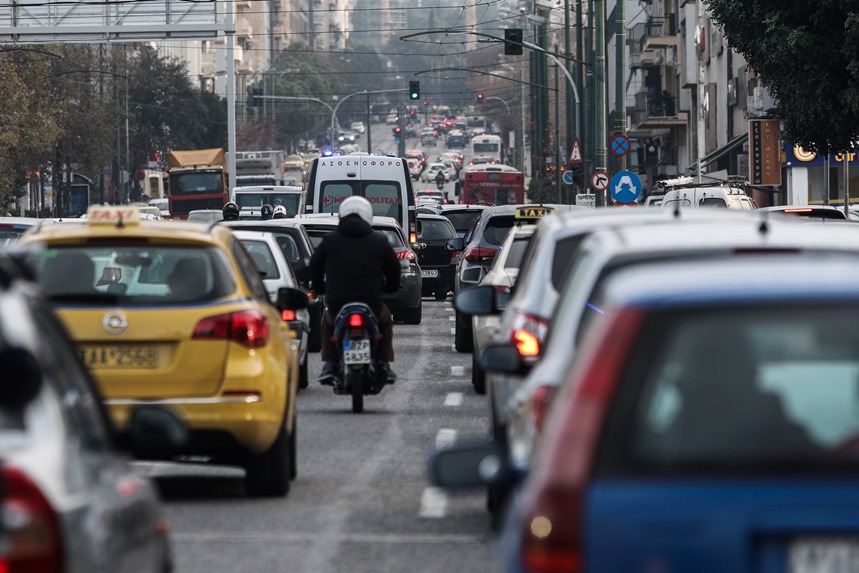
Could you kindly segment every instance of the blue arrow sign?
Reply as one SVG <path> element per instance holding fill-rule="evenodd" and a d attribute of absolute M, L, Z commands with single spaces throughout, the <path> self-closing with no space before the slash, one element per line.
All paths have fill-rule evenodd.
<path fill-rule="evenodd" d="M 609 189 L 612 197 L 617 203 L 634 203 L 640 197 L 642 190 L 641 181 L 637 174 L 630 171 L 618 171 L 612 178 L 609 185 Z"/>
<path fill-rule="evenodd" d="M 566 170 L 568 171 L 564 171 L 562 178 L 564 183 L 568 185 L 572 185 L 574 182 L 574 175 L 572 171 Z"/>

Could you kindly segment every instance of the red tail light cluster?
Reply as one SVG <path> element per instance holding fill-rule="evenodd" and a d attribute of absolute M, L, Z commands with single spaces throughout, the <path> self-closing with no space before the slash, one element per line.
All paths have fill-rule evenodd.
<path fill-rule="evenodd" d="M 464 251 L 464 259 L 469 262 L 476 263 L 489 262 L 493 260 L 497 253 L 496 249 L 481 247 L 470 247 Z"/>
<path fill-rule="evenodd" d="M 238 312 L 204 318 L 196 326 L 193 335 L 193 339 L 204 339 L 211 340 L 222 339 L 236 342 L 248 348 L 257 348 L 265 346 L 268 341 L 270 333 L 268 320 L 262 313 L 253 310 Z"/>
<path fill-rule="evenodd" d="M 283 310 L 281 314 L 282 318 L 282 320 L 287 321 L 295 321 L 296 319 L 296 314 L 295 310 L 286 309 L 288 310 Z"/>
<path fill-rule="evenodd" d="M 629 310 L 617 314 L 597 338 L 591 352 L 584 354 L 579 368 L 572 375 L 576 384 L 567 383 L 554 401 L 553 412 L 541 444 L 543 462 L 534 467 L 531 480 L 523 493 L 523 521 L 520 535 L 524 570 L 533 573 L 580 572 L 584 570 L 584 497 L 597 449 L 598 438 L 619 378 L 626 364 L 631 346 L 643 321 L 643 313 Z"/>
<path fill-rule="evenodd" d="M 410 249 L 408 249 L 397 253 L 397 258 L 402 260 L 415 261 L 416 257 L 415 252 Z"/>
<path fill-rule="evenodd" d="M 519 312 L 513 320 L 513 328 L 511 336 L 512 343 L 515 344 L 521 356 L 526 357 L 535 357 L 540 355 L 547 330 L 548 324 L 546 320 L 529 314 Z"/>
<path fill-rule="evenodd" d="M 2 469 L 3 489 L 5 498 L 2 504 L 2 527 L 8 540 L 4 545 L 0 559 L 0 570 L 4 573 L 23 573 L 27 572 L 56 573 L 63 571 L 63 560 L 62 541 L 58 517 L 49 502 L 34 482 L 21 470 L 7 466 Z"/>

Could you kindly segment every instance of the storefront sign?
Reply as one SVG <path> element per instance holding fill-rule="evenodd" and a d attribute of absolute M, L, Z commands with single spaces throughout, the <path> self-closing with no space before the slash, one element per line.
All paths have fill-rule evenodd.
<path fill-rule="evenodd" d="M 781 145 L 780 124 L 779 120 L 749 120 L 749 150 L 751 158 L 749 180 L 754 185 L 771 185 L 776 186 L 781 184 L 781 165 L 779 156 Z"/>

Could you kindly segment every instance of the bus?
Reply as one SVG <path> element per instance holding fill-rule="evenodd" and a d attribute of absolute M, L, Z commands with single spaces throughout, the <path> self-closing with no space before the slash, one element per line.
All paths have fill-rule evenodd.
<path fill-rule="evenodd" d="M 464 168 L 458 200 L 462 204 L 475 204 L 496 205 L 523 204 L 525 200 L 524 175 L 515 168 L 501 164 L 494 165 L 477 165 Z"/>
<path fill-rule="evenodd" d="M 496 135 L 477 135 L 472 138 L 470 146 L 472 159 L 480 156 L 484 158 L 489 158 L 493 159 L 495 163 L 501 163 L 503 158 L 502 155 L 502 141 L 500 136 Z"/>

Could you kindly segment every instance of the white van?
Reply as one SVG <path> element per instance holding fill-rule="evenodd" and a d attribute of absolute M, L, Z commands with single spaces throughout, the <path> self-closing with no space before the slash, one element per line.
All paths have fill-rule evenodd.
<path fill-rule="evenodd" d="M 291 218 L 298 214 L 301 202 L 302 190 L 301 186 L 276 185 L 272 186 L 243 186 L 233 188 L 230 199 L 238 204 L 240 211 L 239 219 L 256 219 L 261 217 L 260 209 L 265 203 L 275 207 L 279 205 L 284 206 L 287 212 L 287 217 Z"/>
<path fill-rule="evenodd" d="M 321 157 L 313 160 L 310 167 L 301 209 L 301 213 L 335 213 L 344 199 L 354 195 L 364 196 L 372 204 L 374 215 L 393 217 L 408 234 L 410 242 L 416 242 L 416 217 L 414 193 L 406 158 L 362 154 L 358 155 Z"/>
<path fill-rule="evenodd" d="M 676 180 L 668 180 L 659 182 L 660 186 L 664 186 L 665 190 L 660 207 L 673 209 L 678 208 L 712 207 L 739 210 L 756 210 L 757 206 L 740 185 L 733 184 L 729 182 L 696 183 L 690 178 L 683 178 Z"/>

